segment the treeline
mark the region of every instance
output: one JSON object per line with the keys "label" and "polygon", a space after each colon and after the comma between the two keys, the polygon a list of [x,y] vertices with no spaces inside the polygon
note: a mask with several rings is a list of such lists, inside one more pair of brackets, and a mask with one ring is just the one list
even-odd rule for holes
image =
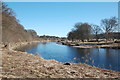
{"label": "treeline", "polygon": [[[108,40],[111,39],[115,39],[116,37],[115,38],[113,34],[115,33],[115,32],[119,34],[118,19],[116,17],[112,17],[107,19],[102,19],[101,22],[101,26],[96,25],[87,23],[83,23],[79,22],[81,23],[76,23],[73,29],[68,33],[68,37],[66,37],[70,40],[80,40],[84,42],[85,41],[89,41],[95,39],[97,41],[100,39],[104,39]],[[111,36],[112,34],[112,38]]]}
{"label": "treeline", "polygon": [[56,40],[61,39],[59,37],[55,36],[43,35],[44,36],[39,36],[39,38],[46,40]]}
{"label": "treeline", "polygon": [[0,37],[2,37],[2,43],[3,42],[12,42],[27,41],[31,41],[38,37],[36,31],[31,29],[28,30],[24,29],[24,28],[20,23],[18,19],[16,19],[16,16],[13,10],[10,8],[4,3],[2,3],[2,36],[1,35]]}

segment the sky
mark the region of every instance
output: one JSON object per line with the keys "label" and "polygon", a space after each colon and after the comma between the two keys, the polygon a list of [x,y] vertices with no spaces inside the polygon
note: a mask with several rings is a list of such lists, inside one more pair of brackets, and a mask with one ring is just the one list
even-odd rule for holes
{"label": "sky", "polygon": [[4,2],[118,2],[120,0],[4,0]]}
{"label": "sky", "polygon": [[100,24],[101,19],[109,18],[114,16],[118,17],[118,3],[116,2],[6,2],[9,8],[12,8],[15,13],[17,18],[24,27],[26,29],[32,29],[36,31],[38,35],[48,35],[62,37],[66,37],[68,32],[74,27],[75,23],[82,22],[87,22],[91,24],[101,25]]}

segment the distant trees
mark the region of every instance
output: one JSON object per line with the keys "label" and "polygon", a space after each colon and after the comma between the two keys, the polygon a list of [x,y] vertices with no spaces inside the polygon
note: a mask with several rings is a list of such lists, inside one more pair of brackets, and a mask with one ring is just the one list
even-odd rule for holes
{"label": "distant trees", "polygon": [[68,39],[70,39],[74,40],[75,39],[83,41],[85,40],[89,40],[91,36],[91,25],[90,25],[87,23],[77,23],[76,25],[75,23],[74,30],[72,30],[72,31],[68,33]]}
{"label": "distant trees", "polygon": [[[39,36],[39,38],[46,40],[53,40],[51,41],[59,40],[60,38],[56,36],[43,35],[44,36]],[[61,39],[65,39],[66,38],[61,38]]]}
{"label": "distant trees", "polygon": [[105,34],[105,36],[106,40],[108,40],[110,36],[109,33],[112,32],[117,29],[118,23],[118,21],[116,17],[114,17],[110,18],[101,20],[101,24],[103,28],[102,28]]}
{"label": "distant trees", "polygon": [[97,25],[92,25],[92,31],[95,37],[96,41],[100,40],[99,39],[98,33],[99,35],[102,31],[102,29]]}
{"label": "distant trees", "polygon": [[118,25],[118,21],[116,17],[112,17],[107,19],[102,19],[101,22],[101,26],[96,25],[92,24],[84,23],[79,23],[75,24],[74,28],[73,29],[73,30],[68,33],[68,39],[73,40],[81,40],[82,41],[87,40],[88,41],[92,38],[96,39],[97,42],[101,37],[102,36],[98,35],[102,33],[103,35],[103,37],[105,33],[105,37],[103,38],[106,38],[106,40],[109,39],[109,38],[111,34],[113,39],[113,36],[111,32],[116,31],[118,30],[116,30]]}

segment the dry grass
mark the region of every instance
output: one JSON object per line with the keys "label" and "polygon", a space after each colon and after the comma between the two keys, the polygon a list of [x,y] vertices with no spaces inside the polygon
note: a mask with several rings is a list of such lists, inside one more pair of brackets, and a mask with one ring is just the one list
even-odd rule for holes
{"label": "dry grass", "polygon": [[3,63],[2,66],[3,68],[2,77],[7,78],[5,77],[10,78],[35,78],[39,77],[40,78],[113,78],[120,77],[120,72],[113,71],[105,69],[101,69],[96,67],[93,67],[89,65],[80,63],[70,63],[70,65],[64,65],[64,63],[61,63],[54,60],[46,60],[34,55],[23,52],[14,51],[4,50],[2,52],[3,57],[2,58]]}

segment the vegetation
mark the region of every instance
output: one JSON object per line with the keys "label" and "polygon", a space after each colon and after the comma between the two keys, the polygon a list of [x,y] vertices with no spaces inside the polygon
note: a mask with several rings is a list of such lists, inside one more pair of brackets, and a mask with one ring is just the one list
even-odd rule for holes
{"label": "vegetation", "polygon": [[[68,39],[71,40],[78,40],[85,41],[85,40],[89,41],[91,39],[96,39],[97,42],[99,39],[99,38],[103,38],[107,40],[113,38],[111,39],[115,39],[116,38],[110,35],[114,34],[112,33],[117,31],[118,21],[116,17],[111,17],[113,18],[103,19],[101,21],[101,26],[96,25],[92,24],[84,23],[79,23],[75,24],[75,25],[72,31],[68,33]],[[105,34],[105,37],[101,37],[104,35],[98,36],[101,34]]]}
{"label": "vegetation", "polygon": [[89,40],[91,35],[91,25],[90,25],[87,23],[77,23],[76,25],[75,23],[74,30],[71,30],[73,31],[68,34],[68,39],[73,39],[71,40],[78,39],[79,39],[83,41],[86,39],[87,40]]}
{"label": "vegetation", "polygon": [[92,31],[95,37],[96,41],[100,40],[99,39],[98,33],[99,35],[102,31],[102,29],[97,25],[92,25]]}
{"label": "vegetation", "polygon": [[114,31],[118,28],[116,28],[118,24],[117,19],[116,17],[113,17],[109,19],[105,19],[101,20],[101,23],[103,27],[103,31],[104,31],[106,37],[104,37],[108,40],[110,36],[109,37],[109,33]]}
{"label": "vegetation", "polygon": [[27,41],[31,41],[38,37],[36,32],[35,31],[30,29],[31,30],[25,30],[23,26],[19,23],[19,20],[17,20],[14,12],[10,7],[9,9],[5,3],[2,3],[2,33],[1,38],[2,36],[2,42],[12,42]]}
{"label": "vegetation", "polygon": [[26,31],[29,32],[33,37],[37,37],[37,34],[35,30],[30,29]]}
{"label": "vegetation", "polygon": [[43,35],[44,36],[39,36],[39,38],[46,40],[52,40],[53,41],[61,39],[60,38],[55,36]]}
{"label": "vegetation", "polygon": [[7,8],[9,7],[4,3],[2,3],[2,13],[5,13],[9,16],[15,16],[15,14],[11,8]]}

